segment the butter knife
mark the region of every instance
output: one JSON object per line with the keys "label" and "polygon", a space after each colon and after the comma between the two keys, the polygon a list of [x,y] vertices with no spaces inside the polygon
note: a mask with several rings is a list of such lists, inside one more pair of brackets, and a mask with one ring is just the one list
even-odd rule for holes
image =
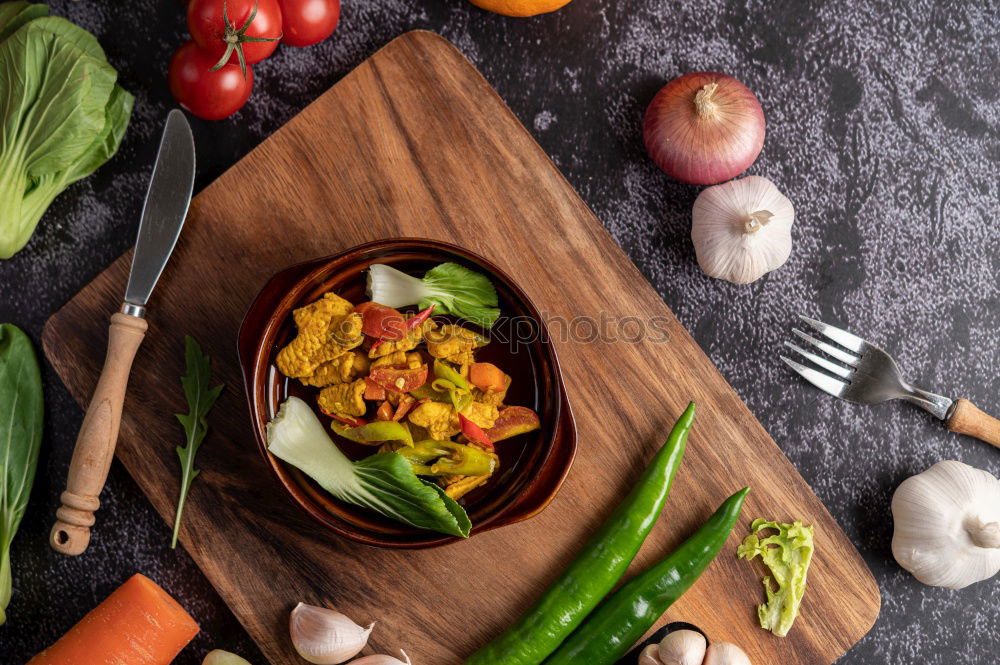
{"label": "butter knife", "polygon": [[50,545],[55,551],[69,555],[80,555],[89,545],[91,528],[95,522],[94,512],[100,507],[99,496],[104,486],[116,445],[127,384],[133,360],[147,329],[145,318],[146,304],[174,248],[184,223],[192,195],[195,170],[195,149],[190,127],[181,110],[172,110],[167,118],[141,216],[125,298],[120,310],[111,316],[107,353],[102,371],[76,441],[66,485],[50,536]]}

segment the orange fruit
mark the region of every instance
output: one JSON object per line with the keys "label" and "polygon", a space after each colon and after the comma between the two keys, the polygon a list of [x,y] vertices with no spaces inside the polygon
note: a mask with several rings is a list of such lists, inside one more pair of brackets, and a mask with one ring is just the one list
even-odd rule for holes
{"label": "orange fruit", "polygon": [[507,16],[526,17],[554,11],[568,4],[571,0],[469,0],[480,8]]}

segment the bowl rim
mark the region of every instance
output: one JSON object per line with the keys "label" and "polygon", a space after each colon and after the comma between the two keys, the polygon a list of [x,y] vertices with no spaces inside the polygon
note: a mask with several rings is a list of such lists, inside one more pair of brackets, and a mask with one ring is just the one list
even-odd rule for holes
{"label": "bowl rim", "polygon": [[[267,396],[261,394],[261,388],[267,386],[271,352],[265,341],[284,324],[285,318],[271,315],[256,316],[263,301],[277,300],[270,305],[271,312],[293,308],[302,291],[332,264],[344,261],[352,256],[363,261],[373,252],[392,254],[397,252],[437,250],[480,265],[507,287],[536,321],[545,342],[541,343],[557,394],[552,398],[556,421],[551,435],[545,442],[547,448],[531,479],[516,494],[485,520],[473,524],[471,536],[528,519],[540,513],[554,500],[571,470],[578,449],[576,426],[566,391],[557,352],[538,309],[517,282],[490,260],[465,248],[440,240],[416,237],[393,237],[354,245],[334,254],[293,264],[271,275],[248,306],[240,325],[237,350],[252,427],[258,450],[270,472],[288,498],[317,522],[341,537],[373,547],[397,549],[424,549],[462,541],[466,539],[430,531],[424,536],[407,535],[405,541],[392,534],[382,535],[334,514],[305,498],[308,493],[289,473],[289,466],[271,454],[266,445],[266,407],[262,414],[257,405],[267,402]],[[267,298],[273,283],[289,276],[293,279],[277,299]]]}

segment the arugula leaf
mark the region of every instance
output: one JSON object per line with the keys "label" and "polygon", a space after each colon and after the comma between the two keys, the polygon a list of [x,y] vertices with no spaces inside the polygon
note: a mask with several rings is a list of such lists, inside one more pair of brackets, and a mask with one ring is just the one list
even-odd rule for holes
{"label": "arugula leaf", "polygon": [[44,407],[40,371],[30,340],[20,329],[10,324],[0,324],[0,626],[6,621],[6,609],[10,601],[12,589],[10,547],[27,505],[35,474],[41,441]]}
{"label": "arugula leaf", "polygon": [[206,417],[224,387],[221,383],[210,390],[211,373],[210,358],[202,352],[200,345],[190,336],[185,336],[185,351],[186,373],[181,382],[189,408],[188,414],[175,414],[185,430],[186,436],[186,446],[177,446],[176,450],[181,463],[182,475],[180,491],[172,536],[171,547],[176,549],[180,525],[187,496],[192,483],[200,471],[194,468],[194,460],[196,453],[207,433],[208,427]]}
{"label": "arugula leaf", "polygon": [[291,396],[281,406],[278,413],[267,426],[268,450],[277,457],[301,470],[334,496],[345,502],[368,508],[397,521],[419,528],[436,531],[463,538],[469,535],[471,523],[463,508],[439,488],[418,478],[407,460],[395,452],[379,453],[353,463],[336,445],[310,407],[301,399]]}

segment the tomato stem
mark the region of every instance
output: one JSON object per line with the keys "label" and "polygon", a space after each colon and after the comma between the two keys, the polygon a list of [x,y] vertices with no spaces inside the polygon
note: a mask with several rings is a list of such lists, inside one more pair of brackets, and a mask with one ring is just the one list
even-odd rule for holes
{"label": "tomato stem", "polygon": [[253,8],[242,26],[238,28],[230,19],[228,15],[228,0],[224,0],[223,7],[223,16],[225,27],[225,32],[222,39],[227,46],[223,56],[209,71],[217,71],[228,63],[234,50],[236,51],[238,60],[244,79],[246,78],[246,62],[243,47],[243,43],[260,42],[271,42],[280,40],[282,35],[273,38],[263,37],[247,36],[246,33],[257,14],[259,0],[254,0]]}

